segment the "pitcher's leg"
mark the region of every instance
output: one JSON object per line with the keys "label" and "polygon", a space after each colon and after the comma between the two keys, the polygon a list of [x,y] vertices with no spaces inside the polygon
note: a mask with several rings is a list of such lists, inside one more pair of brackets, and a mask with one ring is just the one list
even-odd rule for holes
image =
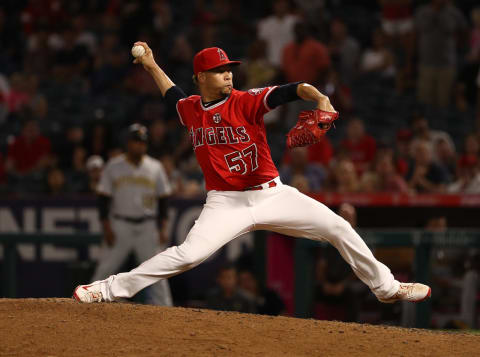
{"label": "pitcher's leg", "polygon": [[284,185],[280,192],[264,202],[255,213],[255,220],[265,226],[265,228],[281,233],[297,237],[302,237],[317,240],[326,240],[336,248],[355,273],[372,291],[377,297],[388,297],[394,294],[399,288],[399,282],[395,280],[389,269],[375,258],[369,248],[348,222],[321,203],[301,193],[294,188]]}
{"label": "pitcher's leg", "polygon": [[131,297],[144,288],[158,281],[178,274],[194,267],[202,262],[220,248],[231,240],[251,230],[253,226],[253,220],[246,206],[237,200],[226,199],[220,195],[209,195],[206,203],[199,218],[185,240],[181,245],[169,248],[143,263],[138,267],[129,272],[115,275],[106,280],[107,284],[103,284],[102,293],[105,299],[109,301],[119,298]]}

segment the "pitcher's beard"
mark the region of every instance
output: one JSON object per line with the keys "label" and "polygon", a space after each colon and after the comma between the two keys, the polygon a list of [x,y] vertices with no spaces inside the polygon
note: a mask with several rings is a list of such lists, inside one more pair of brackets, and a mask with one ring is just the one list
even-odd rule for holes
{"label": "pitcher's beard", "polygon": [[230,95],[232,92],[232,88],[227,87],[223,87],[220,92],[221,92],[222,96],[226,97]]}

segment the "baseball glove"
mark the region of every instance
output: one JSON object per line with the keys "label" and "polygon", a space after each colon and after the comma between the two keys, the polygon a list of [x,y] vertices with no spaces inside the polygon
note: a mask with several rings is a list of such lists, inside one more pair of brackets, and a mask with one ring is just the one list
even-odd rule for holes
{"label": "baseball glove", "polygon": [[318,143],[328,130],[329,130],[333,123],[338,117],[338,112],[330,112],[317,109],[304,111],[299,113],[299,119],[296,125],[291,129],[287,135],[287,144],[288,148],[307,146]]}

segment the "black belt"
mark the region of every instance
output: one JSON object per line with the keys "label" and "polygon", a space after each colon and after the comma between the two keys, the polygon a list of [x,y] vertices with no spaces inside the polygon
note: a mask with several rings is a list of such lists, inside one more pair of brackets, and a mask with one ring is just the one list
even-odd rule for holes
{"label": "black belt", "polygon": [[145,221],[155,219],[155,217],[153,216],[134,217],[130,217],[118,215],[115,214],[114,217],[116,219],[123,220],[130,223],[135,224],[139,224],[145,222]]}

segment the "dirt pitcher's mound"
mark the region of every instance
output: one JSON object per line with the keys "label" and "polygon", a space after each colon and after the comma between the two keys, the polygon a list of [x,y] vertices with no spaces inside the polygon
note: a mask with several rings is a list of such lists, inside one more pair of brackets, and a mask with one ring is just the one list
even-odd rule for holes
{"label": "dirt pitcher's mound", "polygon": [[0,356],[200,356],[414,356],[475,356],[480,350],[480,338],[474,335],[446,333],[378,326],[309,320],[283,317],[274,317],[194,309],[170,308],[128,304],[79,304],[69,299],[0,299]]}

